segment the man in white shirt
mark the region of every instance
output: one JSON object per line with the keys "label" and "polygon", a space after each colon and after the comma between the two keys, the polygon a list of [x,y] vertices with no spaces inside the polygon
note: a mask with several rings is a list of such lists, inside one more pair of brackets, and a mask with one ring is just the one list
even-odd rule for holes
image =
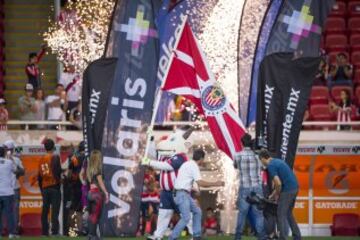
{"label": "man in white shirt", "polygon": [[67,118],[72,109],[76,108],[78,102],[81,96],[81,79],[78,73],[75,72],[75,68],[72,66],[70,66],[65,69],[65,71],[61,73],[61,77],[60,78],[59,83],[63,85],[66,93],[68,104]]}
{"label": "man in white shirt", "polygon": [[16,169],[14,162],[10,159],[5,159],[5,148],[0,146],[0,217],[0,232],[2,232],[2,216],[4,212],[6,220],[8,224],[9,233],[9,238],[14,238],[15,234],[14,209],[13,207],[14,201],[14,196],[13,175]]}
{"label": "man in white shirt", "polygon": [[67,108],[67,103],[66,94],[64,90],[64,86],[61,84],[57,84],[54,95],[49,95],[46,99],[46,103],[48,110],[47,119],[51,121],[60,121],[65,120],[65,116],[64,112]]}
{"label": "man in white shirt", "polygon": [[180,238],[181,233],[191,219],[191,212],[193,215],[193,239],[201,239],[201,217],[202,215],[201,208],[199,207],[191,196],[191,191],[195,182],[199,187],[209,187],[224,186],[224,182],[220,181],[213,182],[209,182],[201,179],[201,176],[199,166],[204,161],[205,153],[202,149],[196,149],[193,153],[193,159],[182,164],[179,170],[178,175],[175,182],[175,203],[179,210],[181,217],[172,232],[169,238],[171,240]]}
{"label": "man in white shirt", "polygon": [[23,166],[22,161],[16,156],[15,155],[15,150],[16,146],[14,141],[13,140],[9,140],[4,142],[4,144],[6,152],[6,158],[12,160],[15,165],[16,169],[16,173],[15,171],[13,175],[14,191],[14,214],[15,228],[15,232],[18,233],[19,221],[19,216],[20,198],[21,200],[20,191],[20,187],[19,178],[25,174],[25,170]]}

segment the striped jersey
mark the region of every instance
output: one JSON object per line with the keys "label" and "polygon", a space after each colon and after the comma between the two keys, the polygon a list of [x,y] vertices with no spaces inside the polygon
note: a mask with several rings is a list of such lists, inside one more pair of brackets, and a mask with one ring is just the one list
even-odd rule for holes
{"label": "striped jersey", "polygon": [[174,170],[172,171],[161,171],[160,174],[160,184],[161,190],[170,191],[172,191],[174,188],[175,181],[179,170],[181,166],[184,162],[188,161],[186,154],[182,153],[181,153],[173,155],[172,157],[164,156],[159,157],[159,161],[165,161],[169,164],[171,165]]}

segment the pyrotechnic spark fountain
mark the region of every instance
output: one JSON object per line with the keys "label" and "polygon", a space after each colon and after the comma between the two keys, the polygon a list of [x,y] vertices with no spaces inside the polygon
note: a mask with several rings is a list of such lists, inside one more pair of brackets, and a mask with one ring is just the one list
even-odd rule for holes
{"label": "pyrotechnic spark fountain", "polygon": [[[214,8],[212,13],[208,18],[199,39],[204,50],[207,55],[211,67],[222,87],[225,93],[235,108],[238,109],[238,100],[239,98],[237,76],[237,61],[238,45],[237,45],[241,15],[244,2],[243,0],[220,0]],[[221,188],[218,193],[218,204],[223,205],[224,214],[230,218],[233,214],[233,210],[236,205],[237,194],[239,186],[237,178],[237,172],[233,166],[233,162],[224,154],[218,152],[216,158],[218,160],[216,165],[220,171],[217,175],[225,181],[225,187]],[[226,232],[230,232],[230,229],[226,229]]]}
{"label": "pyrotechnic spark fountain", "polygon": [[59,17],[59,19],[49,27],[48,31],[42,35],[54,54],[55,52],[59,60],[66,66],[74,66],[77,73],[82,73],[89,63],[101,57],[104,51],[110,17],[114,4],[115,0],[94,0],[90,1],[86,0],[82,0],[78,1],[70,1]]}
{"label": "pyrotechnic spark fountain", "polygon": [[238,97],[237,68],[237,56],[238,48],[237,50],[238,33],[242,9],[244,2],[243,0],[220,0],[215,6],[211,14],[206,21],[205,25],[199,38],[199,40],[209,60],[210,65],[217,78],[230,101],[237,110],[238,108]]}
{"label": "pyrotechnic spark fountain", "polygon": [[69,228],[69,232],[68,233],[70,237],[77,237],[79,232],[79,228],[77,219],[77,215],[75,211],[71,216],[71,219],[74,224],[75,225],[73,225]]}

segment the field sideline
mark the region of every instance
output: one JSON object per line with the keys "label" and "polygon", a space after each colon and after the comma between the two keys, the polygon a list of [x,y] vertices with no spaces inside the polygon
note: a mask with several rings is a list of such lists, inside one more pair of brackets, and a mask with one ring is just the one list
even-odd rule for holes
{"label": "field sideline", "polygon": [[[359,240],[360,238],[360,237],[304,237],[301,239],[306,240],[332,240],[336,239],[341,240]],[[62,240],[68,239],[66,240],[75,239],[83,240],[87,239],[83,237],[79,238],[59,237],[51,237],[47,238],[43,237],[23,237],[18,239],[31,240],[39,239],[46,240],[53,240],[57,239]],[[217,236],[219,237],[214,237],[204,238],[207,240],[216,240],[214,239],[223,240],[232,240],[233,238],[234,237],[221,236]],[[107,239],[118,239],[127,240],[146,239],[143,237],[138,237],[136,238],[104,238]],[[251,237],[244,237],[241,239],[248,240],[254,240],[257,238]],[[187,240],[190,238],[183,238],[181,239]]]}

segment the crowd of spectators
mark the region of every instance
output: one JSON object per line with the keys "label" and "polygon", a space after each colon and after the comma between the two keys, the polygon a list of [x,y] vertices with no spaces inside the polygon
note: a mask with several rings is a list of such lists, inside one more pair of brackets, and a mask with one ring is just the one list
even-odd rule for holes
{"label": "crowd of spectators", "polygon": [[[18,103],[19,115],[19,119],[25,121],[42,121],[46,120],[51,121],[63,121],[67,120],[71,121],[74,125],[73,129],[77,130],[81,129],[81,105],[79,99],[75,104],[71,104],[72,108],[69,107],[68,97],[63,85],[59,83],[55,86],[54,94],[46,96],[44,90],[40,88],[35,90],[31,84],[27,83],[24,90],[24,95],[19,98]],[[0,104],[0,111],[2,119],[5,121],[4,126],[8,119],[8,115],[6,109],[2,106],[5,104]],[[37,125],[29,125],[29,129],[43,129],[47,128],[42,124]],[[56,125],[50,126],[51,129],[57,129]],[[26,128],[24,124],[23,129]]]}
{"label": "crowd of spectators", "polygon": [[[337,126],[337,130],[351,130],[353,126],[346,125],[345,123],[360,119],[360,97],[358,94],[360,87],[354,80],[354,66],[349,63],[349,59],[345,53],[341,52],[336,55],[335,61],[331,62],[326,54],[322,57],[314,82],[309,102],[308,108],[305,113],[304,117],[304,121],[330,121],[345,122]],[[324,110],[318,111],[318,110],[320,106]]]}
{"label": "crowd of spectators", "polygon": [[[37,121],[70,121],[73,125],[66,128],[70,130],[79,130],[82,128],[81,119],[81,90],[82,80],[79,75],[75,72],[74,67],[70,66],[66,67],[62,73],[54,90],[53,94],[44,91],[43,74],[39,66],[40,62],[47,50],[47,45],[42,45],[40,52],[33,52],[29,53],[28,61],[25,67],[25,72],[27,79],[24,89],[24,94],[18,99],[16,108],[18,115],[18,119],[26,122]],[[10,119],[5,99],[0,98],[0,130],[8,130],[7,121]],[[56,125],[50,125],[40,124],[36,125],[32,124],[25,124],[21,126],[22,129],[36,129],[57,129],[60,127]]]}

